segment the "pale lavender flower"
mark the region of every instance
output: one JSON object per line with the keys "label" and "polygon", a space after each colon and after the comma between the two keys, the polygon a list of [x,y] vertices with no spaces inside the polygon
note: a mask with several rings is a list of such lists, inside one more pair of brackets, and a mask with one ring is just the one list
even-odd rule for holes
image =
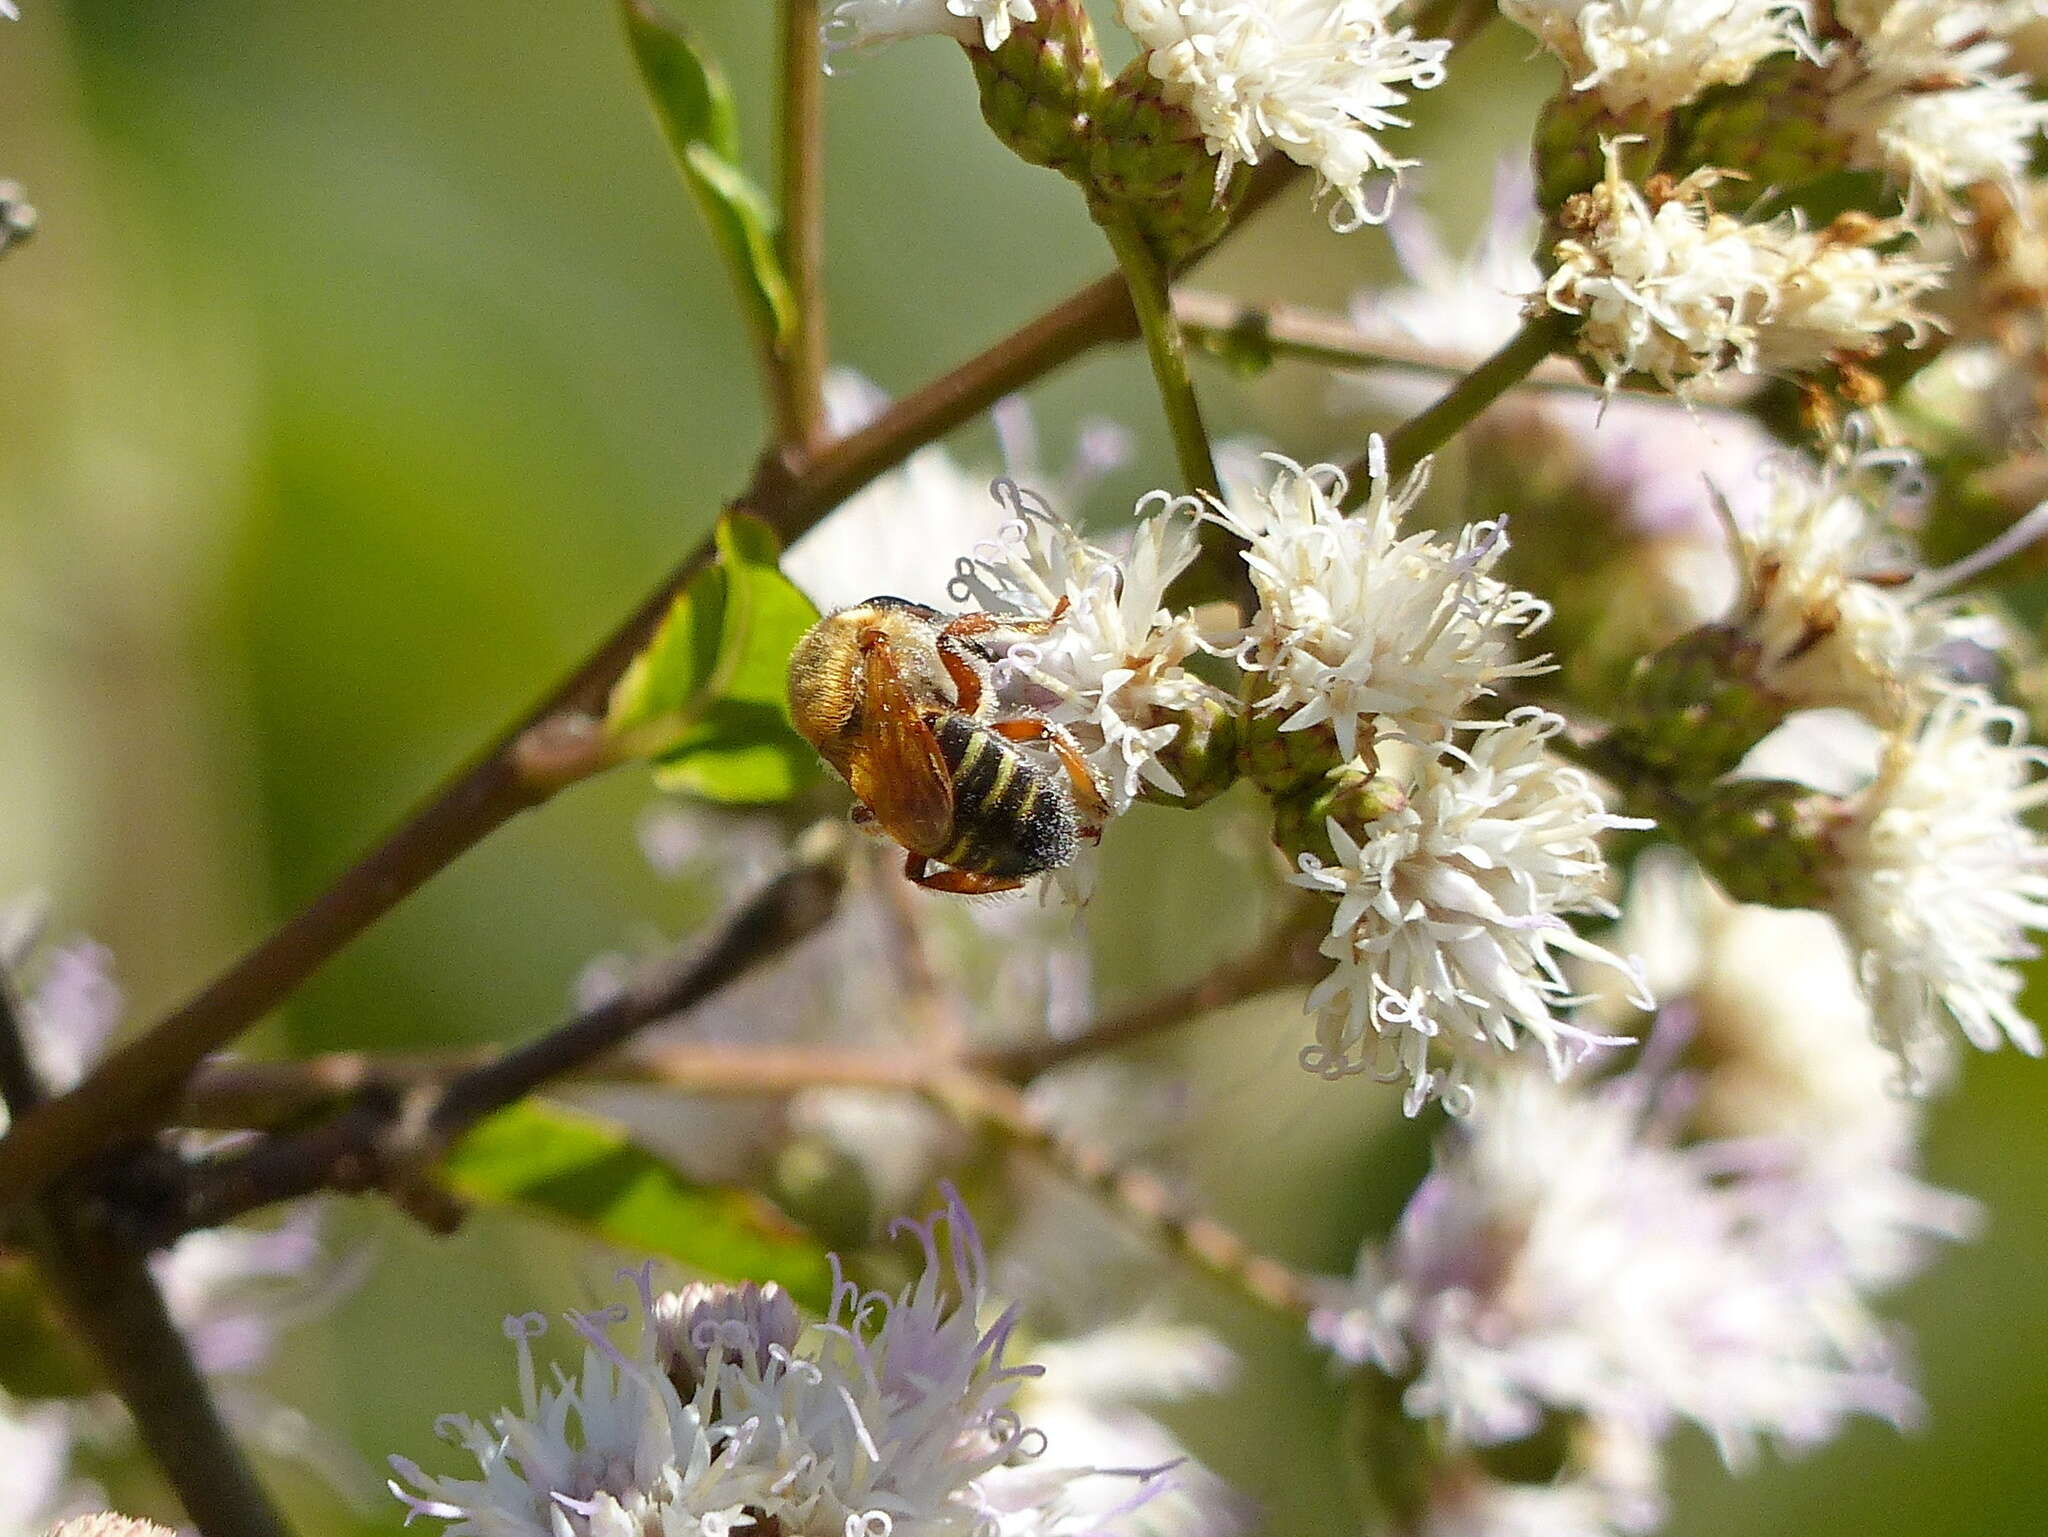
{"label": "pale lavender flower", "polygon": [[1036,20],[1034,0],[839,0],[827,14],[823,26],[825,40],[831,49],[867,47],[921,35],[942,35],[992,50],[1004,44],[1017,24]]}
{"label": "pale lavender flower", "polygon": [[983,1321],[990,1304],[980,1239],[957,1199],[925,1223],[909,1227],[925,1252],[921,1277],[893,1297],[839,1280],[825,1322],[797,1335],[788,1303],[765,1287],[728,1304],[705,1292],[673,1301],[657,1298],[643,1274],[638,1338],[623,1347],[610,1332],[631,1310],[569,1316],[584,1345],[582,1371],[542,1384],[530,1345],[547,1327],[536,1314],[507,1322],[519,1351],[520,1402],[484,1421],[446,1416],[443,1431],[465,1446],[479,1466],[476,1479],[428,1474],[408,1459],[395,1457],[392,1490],[414,1514],[448,1522],[450,1537],[684,1537],[718,1537],[751,1526],[862,1537],[977,1537],[987,1533],[1080,1531],[1076,1483],[1103,1476],[1141,1493],[1140,1480],[1073,1469],[1066,1477],[1027,1483],[1019,1470],[1042,1450],[1042,1438],[1025,1426],[1014,1404],[1039,1368],[1005,1360],[1015,1311]]}
{"label": "pale lavender flower", "polygon": [[78,1405],[65,1401],[21,1402],[0,1393],[0,1485],[0,1537],[39,1537],[58,1521],[103,1505],[105,1496],[94,1487],[77,1481],[71,1474],[72,1453],[78,1432]]}
{"label": "pale lavender flower", "polygon": [[1348,1297],[1319,1315],[1316,1332],[1339,1356],[1410,1378],[1403,1402],[1411,1415],[1442,1420],[1455,1439],[1481,1446],[1530,1436],[1551,1410],[1576,1413],[1653,1442],[1688,1421],[1710,1434],[1732,1466],[1745,1462],[1760,1439],[1807,1447],[1831,1437],[1850,1416],[1867,1414],[1904,1424],[1918,1408],[1893,1349],[1838,1272],[1815,1276],[1786,1262],[1783,1191],[1773,1182],[1732,1179],[1730,1150],[1714,1144],[1679,1146],[1652,1082],[1636,1075],[1587,1089],[1519,1071],[1489,1085],[1470,1119],[1447,1132],[1432,1171],[1411,1201],[1390,1245],[1364,1254]]}

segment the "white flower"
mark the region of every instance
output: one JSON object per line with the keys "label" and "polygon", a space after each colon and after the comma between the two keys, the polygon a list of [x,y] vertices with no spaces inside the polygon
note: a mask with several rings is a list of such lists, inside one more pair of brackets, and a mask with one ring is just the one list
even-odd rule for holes
{"label": "white flower", "polygon": [[992,50],[1007,42],[1015,25],[1037,20],[1035,0],[839,0],[826,16],[823,35],[831,48],[863,47],[921,35],[945,35]]}
{"label": "white flower", "polygon": [[1830,103],[1829,120],[1848,137],[1858,165],[1886,168],[1907,185],[1909,214],[1948,208],[1953,190],[1987,179],[2015,190],[2029,165],[2033,140],[2048,123],[2048,105],[2034,100],[2025,75],[2000,72],[2010,63],[2010,48],[2000,33],[2014,22],[2013,8],[1961,0],[1844,0],[1833,9],[1855,40],[1855,52],[1837,67],[1848,74]]}
{"label": "white flower", "polygon": [[1119,0],[1119,15],[1147,51],[1147,66],[1169,101],[1187,108],[1220,162],[1219,181],[1238,163],[1257,163],[1269,147],[1315,171],[1341,201],[1332,221],[1344,230],[1385,219],[1392,192],[1375,208],[1369,199],[1371,181],[1382,174],[1398,184],[1402,169],[1415,163],[1392,155],[1376,135],[1408,123],[1394,111],[1408,100],[1404,91],[1430,89],[1443,82],[1448,41],[1417,39],[1408,28],[1389,28],[1390,0]]}
{"label": "white flower", "polygon": [[[1305,1066],[1330,1077],[1368,1071],[1407,1082],[1406,1110],[1413,1115],[1433,1096],[1464,1109],[1469,1059],[1507,1054],[1533,1039],[1558,1075],[1593,1046],[1608,1041],[1559,1015],[1580,999],[1559,965],[1565,955],[1628,972],[1626,963],[1573,931],[1568,915],[1613,913],[1600,891],[1607,873],[1598,838],[1609,828],[1647,825],[1607,814],[1588,776],[1559,760],[1546,745],[1565,723],[1544,711],[1523,710],[1478,733],[1470,748],[1420,752],[1402,803],[1352,834],[1333,820],[1328,827],[1338,862],[1325,867],[1306,855],[1294,883],[1338,900],[1323,951],[1337,967],[1310,995],[1318,1043],[1302,1053]],[[1432,1048],[1450,1056],[1448,1065],[1432,1065]]]}
{"label": "white flower", "polygon": [[[1730,619],[1758,647],[1757,680],[1780,699],[1800,709],[1848,708],[1885,727],[1905,722],[1932,695],[1952,687],[1948,661],[1956,644],[1997,647],[1998,626],[1933,598],[1930,583],[1908,581],[1914,566],[1900,538],[1888,529],[1895,509],[1910,504],[1918,494],[1916,460],[1891,451],[1842,452],[1816,471],[1785,458],[1771,466],[1771,492],[1738,533],[1744,592]],[[1872,513],[1873,500],[1884,510],[1882,521]]]}
{"label": "white flower", "polygon": [[1271,487],[1234,498],[1212,516],[1242,539],[1259,606],[1240,652],[1240,665],[1263,676],[1260,712],[1285,715],[1281,730],[1300,730],[1328,723],[1347,759],[1369,749],[1376,729],[1422,741],[1441,741],[1498,683],[1548,670],[1544,659],[1517,660],[1515,644],[1548,617],[1546,605],[1489,575],[1506,548],[1505,530],[1492,522],[1468,526],[1451,542],[1425,529],[1404,536],[1400,524],[1426,483],[1426,464],[1396,488],[1386,473],[1384,444],[1376,435],[1370,442],[1371,496],[1355,514],[1341,511],[1345,477],[1332,465],[1304,467],[1274,455]]}
{"label": "white flower", "polygon": [[2022,980],[2016,964],[2040,953],[2027,934],[2048,924],[2048,851],[2024,818],[2048,798],[2048,783],[2036,775],[2045,753],[2025,742],[2023,717],[1971,692],[1938,698],[1919,728],[1893,741],[1879,774],[1832,835],[1838,863],[1831,908],[1851,947],[1874,1014],[1877,1038],[1911,1065],[1913,1053],[1950,1021],[1975,1048],[1989,1050],[2008,1040],[2032,1056],[2043,1053],[2040,1032],[2018,1005]]}
{"label": "white flower", "polygon": [[1811,20],[1805,0],[1502,0],[1501,13],[1534,33],[1565,65],[1574,91],[1595,91],[1606,108],[1618,114],[1640,106],[1661,113],[1687,103],[1710,86],[1741,83],[1767,57],[1784,52],[1811,52],[1814,45],[1804,29]]}
{"label": "white flower", "polygon": [[432,1476],[400,1457],[392,1489],[415,1513],[449,1521],[451,1537],[720,1537],[747,1526],[830,1537],[964,1537],[1065,1531],[1069,1489],[1087,1468],[1022,1492],[1004,1470],[1031,1457],[1040,1442],[1011,1407],[1020,1387],[1039,1369],[1005,1362],[1012,1311],[984,1327],[985,1261],[971,1222],[957,1201],[914,1231],[924,1250],[925,1270],[894,1298],[839,1280],[827,1321],[799,1336],[793,1309],[770,1289],[701,1289],[679,1298],[656,1298],[643,1274],[640,1335],[629,1351],[612,1342],[605,1325],[626,1320],[626,1309],[570,1319],[586,1343],[581,1374],[540,1385],[528,1344],[546,1325],[535,1316],[507,1323],[520,1351],[521,1402],[484,1423],[452,1415],[443,1424],[476,1457],[482,1478]]}
{"label": "white flower", "polygon": [[1347,1297],[1318,1316],[1316,1333],[1341,1355],[1411,1379],[1402,1400],[1410,1415],[1442,1420],[1453,1439],[1482,1446],[1531,1436],[1551,1410],[1588,1415],[1595,1423],[1654,1443],[1684,1421],[1701,1426],[1733,1465],[1745,1460],[1760,1437],[1805,1447],[1829,1438],[1852,1413],[1904,1421],[1916,1404],[1881,1336],[1846,1294],[1787,1265],[1773,1235],[1775,1190],[1730,1177],[1721,1146],[1675,1147],[1652,1085],[1635,1075],[1586,1090],[1522,1071],[1490,1084],[1469,1121],[1453,1125],[1385,1252],[1367,1251]]}
{"label": "white flower", "polygon": [[1202,632],[1191,615],[1167,611],[1164,594],[1199,551],[1193,520],[1158,492],[1144,501],[1128,553],[1119,556],[1082,538],[1034,495],[1003,480],[993,490],[1012,517],[995,541],[958,563],[951,596],[993,612],[1046,618],[1063,600],[1068,607],[1051,635],[1009,647],[1002,670],[1027,685],[1021,694],[1072,733],[1106,789],[1112,814],[1122,814],[1146,784],[1177,796],[1184,789],[1157,757],[1181,730],[1175,714],[1224,697],[1181,665],[1202,648]]}
{"label": "white flower", "polygon": [[1815,232],[1794,215],[1754,225],[1715,211],[1706,196],[1719,174],[1706,169],[1649,195],[1622,176],[1619,143],[1608,143],[1606,176],[1567,216],[1568,235],[1553,248],[1557,264],[1543,290],[1543,303],[1580,318],[1578,345],[1604,374],[1611,390],[1630,374],[1647,374],[1675,393],[1691,397],[1718,373],[1799,373],[1832,361],[1874,356],[1899,329],[1917,344],[1929,325],[1916,300],[1939,285],[1939,267],[1877,249],[1868,242],[1896,232],[1840,222]]}

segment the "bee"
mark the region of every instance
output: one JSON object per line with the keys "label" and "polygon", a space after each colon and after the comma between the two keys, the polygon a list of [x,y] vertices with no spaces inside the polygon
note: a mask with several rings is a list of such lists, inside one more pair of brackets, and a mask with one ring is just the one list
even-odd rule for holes
{"label": "bee", "polygon": [[[896,597],[878,596],[825,616],[798,642],[789,664],[788,693],[795,727],[854,791],[857,821],[876,823],[907,851],[905,874],[913,883],[937,891],[984,894],[1018,889],[1025,878],[1071,863],[1081,836],[1094,836],[1109,812],[1101,786],[1072,737],[1044,717],[1027,710],[998,718],[989,636],[1048,634],[1065,614],[1065,600],[1044,620],[983,613],[953,615]],[[1015,745],[1034,740],[1050,745],[1057,770]]]}

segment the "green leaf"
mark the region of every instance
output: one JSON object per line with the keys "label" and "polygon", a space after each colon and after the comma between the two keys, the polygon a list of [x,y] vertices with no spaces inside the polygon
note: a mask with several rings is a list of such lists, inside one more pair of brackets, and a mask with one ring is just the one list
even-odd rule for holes
{"label": "green leaf", "polygon": [[824,1249],[758,1196],[746,1191],[694,1182],[633,1140],[626,1130],[600,1117],[527,1100],[499,1112],[473,1129],[449,1154],[442,1169],[452,1187],[473,1202],[515,1209],[561,1222],[622,1248],[664,1256],[715,1279],[776,1281],[802,1305],[820,1312],[830,1303],[830,1268]]}
{"label": "green leaf", "polygon": [[662,132],[728,268],[755,332],[777,348],[788,339],[794,324],[794,301],[777,253],[775,212],[765,196],[740,167],[737,115],[723,77],[687,31],[648,0],[618,0],[627,38]]}
{"label": "green leaf", "polygon": [[664,788],[728,804],[758,804],[785,800],[819,773],[814,755],[787,722],[786,679],[789,654],[818,616],[815,607],[778,569],[778,540],[765,524],[745,514],[727,514],[715,533],[718,558],[679,597],[647,649],[629,666],[613,693],[606,730],[624,749],[655,760],[658,781]]}

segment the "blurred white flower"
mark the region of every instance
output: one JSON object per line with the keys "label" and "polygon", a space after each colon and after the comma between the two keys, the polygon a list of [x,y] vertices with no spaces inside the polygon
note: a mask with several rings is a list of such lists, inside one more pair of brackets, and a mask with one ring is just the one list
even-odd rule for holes
{"label": "blurred white flower", "polygon": [[1615,389],[1630,374],[1647,374],[1668,390],[1689,397],[1722,372],[1796,374],[1828,362],[1872,356],[1901,328],[1917,343],[1930,324],[1916,301],[1939,285],[1939,266],[1879,250],[1869,242],[1897,233],[1889,228],[1837,225],[1809,230],[1795,214],[1755,225],[1715,211],[1706,195],[1721,177],[1709,169],[1646,192],[1622,175],[1619,143],[1609,142],[1605,178],[1566,217],[1567,235],[1554,246],[1556,265],[1542,292],[1551,309],[1580,317],[1576,342]]}
{"label": "blurred white flower", "polygon": [[2048,123],[2048,105],[2034,99],[2026,76],[2009,72],[2011,50],[2001,34],[2013,21],[2013,7],[1966,0],[1837,0],[1833,14],[1855,40],[1854,54],[1837,62],[1837,73],[1844,76],[1829,105],[1830,122],[1848,136],[1859,165],[1888,170],[1906,185],[1908,214],[1948,209],[1953,191],[1978,181],[1993,181],[2014,190],[2028,169],[2034,140]]}
{"label": "blurred white flower", "polygon": [[[1190,1456],[1174,1435],[1144,1407],[1223,1390],[1235,1375],[1235,1360],[1218,1339],[1200,1328],[1131,1320],[1039,1345],[1033,1350],[1045,1373],[1022,1386],[1017,1407],[1046,1441],[1039,1463],[1048,1471],[1088,1466],[1140,1473],[1154,1481],[1154,1492],[1120,1524],[1136,1537],[1228,1537],[1250,1525],[1250,1503]],[[1071,1498],[1093,1498],[1090,1521],[1110,1522],[1130,1500],[1131,1488],[1112,1479],[1094,1478],[1075,1487]],[[1044,1477],[1034,1466],[991,1474],[992,1485]]]}
{"label": "blurred white flower", "polygon": [[1587,1425],[1577,1428],[1566,1466],[1552,1479],[1542,1483],[1513,1483],[1491,1476],[1470,1459],[1449,1461],[1434,1471],[1428,1486],[1428,1507],[1418,1537],[1633,1537],[1662,1526],[1666,1513],[1660,1453],[1654,1443],[1611,1425]]}
{"label": "blurred white flower", "polygon": [[1742,596],[1729,620],[1759,647],[1758,680],[1780,699],[1800,709],[1848,708],[1885,727],[1908,721],[1930,696],[1954,687],[1947,658],[1957,642],[1996,648],[2001,638],[1997,624],[1933,597],[1926,584],[1911,581],[1916,563],[1895,528],[1897,510],[1918,497],[1918,462],[1893,451],[1855,452],[1851,447],[1816,469],[1788,457],[1772,462],[1768,495],[1737,532],[1744,574]]}
{"label": "blurred white flower", "polygon": [[[1013,513],[989,493],[989,475],[969,472],[943,446],[932,444],[915,452],[897,469],[880,477],[838,507],[788,548],[781,563],[785,572],[823,611],[886,594],[945,609],[959,551],[996,538]],[[1011,399],[994,407],[1006,473],[1024,483],[1050,486],[1065,503],[1078,505],[1104,474],[1129,458],[1128,438],[1117,426],[1100,420],[1084,424],[1069,465],[1063,471],[1041,464],[1036,431],[1027,406]],[[826,379],[827,418],[834,434],[850,434],[870,424],[884,409],[888,397],[852,369],[834,369]]]}
{"label": "blurred white flower", "polygon": [[2025,818],[2048,798],[2048,783],[2038,773],[2048,754],[2026,742],[2024,717],[1972,692],[1939,697],[1917,728],[1893,740],[1877,777],[1831,834],[1837,861],[1831,908],[1856,958],[1857,972],[1870,999],[1878,1040],[1899,1054],[1910,1074],[1918,1051],[1950,1021],[1971,1045],[1988,1051],[2009,1040],[2031,1056],[2043,1053],[2040,1032],[2018,1005],[2022,982],[2018,964],[2040,953],[2028,933],[2048,924],[2048,850]]}
{"label": "blurred white flower", "polygon": [[824,18],[824,37],[831,48],[865,47],[920,35],[945,35],[992,50],[1006,42],[1016,24],[1037,20],[1035,0],[838,0]]}
{"label": "blurred white flower", "polygon": [[1584,1089],[1523,1070],[1490,1082],[1471,1118],[1449,1130],[1387,1249],[1364,1253],[1349,1296],[1317,1317],[1316,1332],[1340,1356],[1408,1378],[1403,1403],[1410,1415],[1441,1420],[1455,1440],[1482,1446],[1531,1436],[1551,1410],[1587,1415],[1598,1425],[1653,1443],[1686,1421],[1710,1434],[1731,1466],[1742,1463],[1765,1437],[1798,1448],[1828,1439],[1855,1413],[1904,1422],[1917,1405],[1881,1335],[1849,1292],[1787,1266],[1774,1234],[1776,1189],[1729,1178],[1726,1151],[1714,1144],[1678,1147],[1653,1085],[1638,1074]]}
{"label": "blurred white flower", "polygon": [[[1547,744],[1565,723],[1544,711],[1522,710],[1477,734],[1469,747],[1418,752],[1401,804],[1365,825],[1356,838],[1333,820],[1328,830],[1338,859],[1327,867],[1305,854],[1293,883],[1336,898],[1330,933],[1321,949],[1337,966],[1310,994],[1318,1044],[1303,1051],[1304,1065],[1330,1078],[1367,1071],[1408,1084],[1405,1107],[1412,1116],[1432,1097],[1463,1110],[1471,1060],[1502,1056],[1533,1040],[1558,1076],[1594,1046],[1610,1041],[1563,1016],[1581,998],[1561,968],[1567,955],[1632,976],[1629,964],[1578,934],[1567,920],[1572,915],[1614,913],[1602,892],[1607,870],[1599,839],[1610,828],[1648,825],[1608,814],[1588,776],[1551,754]],[[1450,1060],[1433,1064],[1433,1049]]]}
{"label": "blurred white flower", "polygon": [[1767,57],[1786,52],[1811,52],[1815,48],[1805,29],[1811,19],[1807,0],[1501,0],[1501,14],[1532,32],[1565,66],[1573,91],[1594,91],[1609,110],[1618,114],[1639,107],[1662,113],[1684,104],[1711,86],[1741,83]]}
{"label": "blurred white flower", "polygon": [[[1416,162],[1396,157],[1376,137],[1387,129],[1409,126],[1397,112],[1411,92],[1441,85],[1449,42],[1415,38],[1411,29],[1388,26],[1393,0],[1118,0],[1119,15],[1147,52],[1147,66],[1168,100],[1188,109],[1220,163],[1219,182],[1238,163],[1257,163],[1269,147],[1315,171],[1340,200],[1332,221],[1342,230],[1384,220],[1402,170]],[[1371,200],[1372,181],[1383,175],[1389,186],[1377,207]]]}
{"label": "blurred white flower", "polygon": [[1546,659],[1519,660],[1516,646],[1548,616],[1546,605],[1489,575],[1506,548],[1506,530],[1492,522],[1468,526],[1451,542],[1425,529],[1404,536],[1401,522],[1427,482],[1426,463],[1396,488],[1387,475],[1384,444],[1376,435],[1370,442],[1371,492],[1364,506],[1348,516],[1340,507],[1346,485],[1341,471],[1326,464],[1306,468],[1274,455],[1272,482],[1210,514],[1248,544],[1244,554],[1260,604],[1239,653],[1240,666],[1263,677],[1258,711],[1284,715],[1282,731],[1328,724],[1347,759],[1370,749],[1376,730],[1424,742],[1441,741],[1498,683],[1548,670]]}
{"label": "blurred white flower", "polygon": [[1112,814],[1122,814],[1146,784],[1177,795],[1183,788],[1157,756],[1181,731],[1175,713],[1226,697],[1185,669],[1182,663],[1202,649],[1202,634],[1193,616],[1165,608],[1165,592],[1199,552],[1195,526],[1185,511],[1158,492],[1139,504],[1140,520],[1122,555],[1088,542],[1034,494],[998,481],[995,495],[1012,516],[995,539],[959,562],[950,595],[993,612],[1045,617],[1064,600],[1065,614],[1049,636],[1010,646],[999,668],[1028,686],[1022,696],[1071,732],[1106,789]]}
{"label": "blurred white flower", "polygon": [[0,1495],[0,1537],[41,1537],[54,1523],[104,1504],[104,1494],[91,1486],[74,1481],[69,1474],[77,1428],[76,1405],[63,1401],[23,1402],[0,1392]]}
{"label": "blurred white flower", "polygon": [[446,1416],[443,1428],[476,1458],[482,1478],[433,1476],[397,1457],[392,1491],[416,1514],[449,1521],[451,1537],[722,1537],[740,1527],[853,1537],[981,1537],[994,1533],[1058,1533],[1080,1526],[1078,1485],[1100,1476],[1140,1494],[1140,1480],[1078,1468],[1033,1483],[1018,1470],[1043,1449],[1013,1405],[1038,1368],[1005,1361],[1014,1310],[985,1325],[985,1259],[971,1221],[956,1200],[926,1223],[912,1226],[926,1258],[921,1277],[894,1298],[839,1280],[827,1321],[798,1336],[793,1310],[763,1287],[737,1300],[703,1288],[687,1299],[658,1299],[643,1274],[641,1329],[631,1348],[621,1348],[608,1333],[630,1310],[569,1318],[585,1342],[583,1372],[540,1385],[529,1344],[546,1326],[536,1315],[507,1322],[520,1356],[521,1403],[484,1422]]}

